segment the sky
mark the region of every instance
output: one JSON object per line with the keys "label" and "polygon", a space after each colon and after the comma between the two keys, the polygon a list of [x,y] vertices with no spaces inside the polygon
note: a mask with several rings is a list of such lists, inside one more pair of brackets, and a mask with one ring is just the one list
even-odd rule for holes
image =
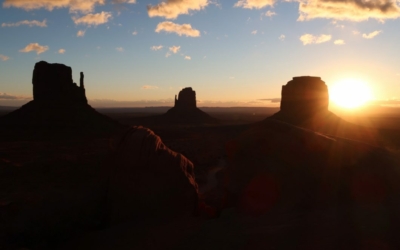
{"label": "sky", "polygon": [[18,105],[32,99],[32,75],[34,64],[42,60],[52,63],[61,63],[72,67],[74,81],[79,83],[79,72],[84,71],[86,93],[89,103],[99,106],[172,106],[174,96],[184,87],[191,87],[196,91],[198,106],[277,106],[277,102],[266,101],[280,97],[281,87],[294,77],[303,75],[320,76],[329,87],[340,81],[351,78],[365,82],[372,89],[374,99],[396,102],[400,97],[400,2],[385,0],[291,0],[287,1],[269,0],[154,0],[3,0],[0,12],[0,105]]}

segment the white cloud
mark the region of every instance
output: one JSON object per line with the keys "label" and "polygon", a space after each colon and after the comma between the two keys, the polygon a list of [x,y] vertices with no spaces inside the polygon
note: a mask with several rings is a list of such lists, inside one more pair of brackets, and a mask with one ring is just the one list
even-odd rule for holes
{"label": "white cloud", "polygon": [[112,0],[112,3],[115,4],[125,4],[123,3],[135,4],[136,2],[136,0]]}
{"label": "white cloud", "polygon": [[131,34],[133,35],[137,35],[138,33],[139,32],[135,31]]}
{"label": "white cloud", "polygon": [[171,53],[169,52],[167,52],[165,56],[167,59],[170,55],[171,57]]}
{"label": "white cloud", "polygon": [[167,19],[176,19],[180,15],[185,14],[189,14],[190,10],[198,11],[203,9],[211,2],[208,0],[167,0],[156,5],[148,5],[147,9],[149,17],[154,17],[158,16],[163,17]]}
{"label": "white cloud", "polygon": [[331,35],[327,35],[323,34],[318,36],[315,36],[311,34],[305,34],[301,36],[300,39],[302,41],[303,45],[312,44],[318,44],[326,42],[330,40],[331,40]]}
{"label": "white cloud", "polygon": [[182,47],[178,46],[171,46],[173,47],[169,47],[169,49],[172,53],[176,54],[180,49]]}
{"label": "white cloud", "polygon": [[344,40],[340,39],[336,40],[334,42],[335,45],[344,45],[345,44]]}
{"label": "white cloud", "polygon": [[18,50],[21,52],[27,53],[33,51],[35,51],[37,54],[38,55],[42,53],[43,53],[49,49],[49,47],[47,46],[42,46],[37,43],[30,43],[24,49]]}
{"label": "white cloud", "polygon": [[147,90],[154,89],[158,89],[158,87],[156,86],[146,85],[144,85],[140,88],[143,89]]}
{"label": "white cloud", "polygon": [[168,33],[175,33],[179,35],[180,36],[184,35],[188,37],[199,37],[200,35],[200,31],[193,28],[192,27],[190,24],[182,24],[182,25],[174,23],[169,21],[165,21],[158,24],[155,30],[155,32],[160,33],[158,32],[164,31]]}
{"label": "white cloud", "polygon": [[71,13],[77,12],[88,13],[93,11],[96,5],[104,5],[106,1],[104,0],[5,0],[3,3],[3,7],[6,8],[12,7],[19,8],[23,9],[27,11],[32,10],[44,8],[50,11],[54,9],[61,8],[69,8]]}
{"label": "white cloud", "polygon": [[26,20],[21,21],[14,23],[2,23],[1,27],[17,27],[22,25],[26,25],[30,27],[36,26],[41,27],[47,27],[46,19],[45,18],[42,22],[35,20],[30,20],[32,21]]}
{"label": "white cloud", "polygon": [[265,16],[270,17],[275,16],[273,15],[277,15],[276,12],[275,12],[268,10],[265,14]]}
{"label": "white cloud", "polygon": [[355,35],[359,35],[361,33],[359,31],[355,30],[351,32]]}
{"label": "white cloud", "polygon": [[116,50],[119,52],[123,52],[125,50],[121,47],[117,47]]}
{"label": "white cloud", "polygon": [[258,31],[256,30],[255,30],[251,32],[251,34],[256,35]]}
{"label": "white cloud", "polygon": [[106,23],[112,18],[112,16],[111,12],[107,12],[101,11],[103,12],[92,14],[88,14],[79,18],[75,17],[72,18],[75,24],[77,25],[81,24],[82,25],[86,25],[91,26],[91,25],[95,26]]}
{"label": "white cloud", "polygon": [[285,34],[284,36],[283,34],[279,36],[279,40],[284,41],[285,39]]}
{"label": "white cloud", "polygon": [[319,18],[323,18],[339,20],[364,21],[370,19],[368,18],[381,20],[388,19],[395,19],[400,17],[400,8],[395,0],[305,0],[303,1],[299,1],[299,11],[300,15],[298,19],[300,21],[304,21]]}
{"label": "white cloud", "polygon": [[185,56],[184,59],[187,60],[191,60],[191,57],[189,56]]}
{"label": "white cloud", "polygon": [[79,30],[77,33],[77,37],[83,37],[85,34],[85,30]]}
{"label": "white cloud", "polygon": [[64,49],[59,49],[58,52],[59,54],[63,54],[67,51]]}
{"label": "white cloud", "polygon": [[363,34],[362,35],[363,38],[367,39],[371,39],[378,35],[383,31],[380,30],[378,31],[374,31],[370,33],[366,34],[365,33]]}
{"label": "white cloud", "polygon": [[164,47],[161,45],[157,46],[152,46],[150,49],[154,51],[160,50]]}
{"label": "white cloud", "polygon": [[233,6],[236,7],[240,7],[248,9],[260,9],[269,6],[273,6],[275,2],[274,0],[240,0]]}
{"label": "white cloud", "polygon": [[0,54],[0,60],[5,61],[9,60],[10,58],[7,56]]}

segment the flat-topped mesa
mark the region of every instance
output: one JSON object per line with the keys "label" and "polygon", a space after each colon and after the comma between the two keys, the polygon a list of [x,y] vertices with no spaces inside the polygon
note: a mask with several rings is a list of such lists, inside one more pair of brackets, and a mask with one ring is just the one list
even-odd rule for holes
{"label": "flat-topped mesa", "polygon": [[327,86],[324,81],[322,81],[320,77],[301,76],[299,77],[295,77],[285,85],[282,86],[281,103],[280,109],[282,113],[300,115],[310,115],[321,112],[327,112],[329,104],[329,95]]}
{"label": "flat-topped mesa", "polygon": [[193,88],[190,87],[188,87],[183,89],[179,92],[178,99],[175,95],[175,106],[173,107],[180,108],[186,108],[184,109],[191,108],[196,108],[196,92],[191,89]]}
{"label": "flat-topped mesa", "polygon": [[83,79],[83,72],[81,72],[80,86],[73,82],[72,75],[72,68],[62,64],[56,64],[58,63],[51,64],[44,61],[39,61],[41,62],[36,63],[34,68],[32,81],[33,87],[33,96],[35,102],[41,101],[62,102],[67,102],[76,103],[87,104],[87,100],[85,94]]}

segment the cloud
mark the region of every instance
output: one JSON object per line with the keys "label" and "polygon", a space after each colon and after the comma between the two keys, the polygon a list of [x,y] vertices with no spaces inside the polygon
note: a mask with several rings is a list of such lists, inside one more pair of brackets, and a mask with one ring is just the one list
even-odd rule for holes
{"label": "cloud", "polygon": [[255,30],[251,32],[251,34],[256,35],[258,31],[256,30]]}
{"label": "cloud", "polygon": [[318,44],[326,42],[330,40],[331,40],[331,35],[327,35],[323,34],[318,36],[315,36],[311,34],[305,34],[301,36],[300,39],[302,41],[303,45],[312,44]]}
{"label": "cloud", "polygon": [[69,8],[70,12],[74,13],[77,12],[88,13],[93,11],[96,5],[104,5],[106,1],[104,0],[5,0],[3,3],[3,7],[6,8],[12,7],[19,8],[23,9],[27,11],[44,8],[50,11],[54,9],[61,8]]}
{"label": "cloud", "polygon": [[9,60],[10,58],[7,56],[0,54],[0,60],[5,61]]}
{"label": "cloud", "polygon": [[63,54],[67,51],[64,49],[59,49],[58,52],[59,54]]}
{"label": "cloud", "polygon": [[28,21],[30,20],[25,20],[14,23],[2,23],[1,27],[17,27],[22,25],[26,25],[30,27],[36,26],[41,27],[47,27],[47,20],[45,19],[41,22],[36,20]]}
{"label": "cloud", "polygon": [[265,14],[265,16],[270,17],[275,16],[273,15],[277,15],[276,12],[275,12],[268,10]]}
{"label": "cloud", "polygon": [[49,49],[49,47],[47,46],[42,46],[37,43],[30,43],[23,49],[19,50],[19,52],[22,52],[27,53],[32,51],[36,51],[37,55],[43,53]]}
{"label": "cloud", "polygon": [[140,88],[143,89],[147,90],[154,89],[158,89],[158,87],[156,86],[146,85],[144,85]]}
{"label": "cloud", "polygon": [[85,34],[85,30],[79,30],[77,33],[77,37],[83,37]]}
{"label": "cloud", "polygon": [[355,30],[351,32],[355,35],[359,35],[361,33],[359,31]]}
{"label": "cloud", "polygon": [[165,56],[167,59],[170,55],[171,57],[171,53],[169,52],[167,52]]}
{"label": "cloud", "polygon": [[161,45],[157,46],[152,46],[150,49],[154,51],[160,50],[164,47]]}
{"label": "cloud", "polygon": [[381,20],[388,19],[395,19],[400,17],[400,7],[397,5],[396,0],[305,0],[299,2],[299,21],[304,21],[318,18],[322,18],[340,20],[361,21],[368,20],[369,18]]}
{"label": "cloud", "polygon": [[344,40],[338,39],[340,40],[335,40],[334,43],[336,45],[344,45],[345,44]]}
{"label": "cloud", "polygon": [[179,51],[181,47],[179,46],[173,46],[168,49],[175,54]]}
{"label": "cloud", "polygon": [[377,31],[374,31],[368,34],[362,34],[362,37],[366,39],[371,39],[373,38],[382,32],[381,30]]}
{"label": "cloud", "polygon": [[284,36],[283,34],[279,36],[279,40],[284,41],[286,37],[285,38],[285,34]]}
{"label": "cloud", "polygon": [[269,6],[273,6],[275,2],[275,0],[240,0],[233,6],[236,7],[240,7],[248,9],[260,9]]}
{"label": "cloud", "polygon": [[27,100],[31,99],[31,97],[27,97],[12,95],[5,93],[0,92],[0,100]]}
{"label": "cloud", "polygon": [[160,33],[158,32],[164,31],[168,33],[175,33],[179,35],[180,36],[184,35],[188,37],[199,37],[200,35],[200,31],[193,28],[192,27],[190,24],[182,24],[182,25],[174,23],[169,21],[165,21],[158,24],[155,30],[155,32]]}
{"label": "cloud", "polygon": [[79,18],[75,17],[72,18],[75,24],[77,25],[81,24],[82,25],[86,25],[91,26],[91,25],[95,26],[106,23],[112,18],[112,16],[111,12],[107,12],[101,11],[103,12],[92,14],[88,14]]}
{"label": "cloud", "polygon": [[185,56],[184,59],[187,60],[191,60],[191,57],[189,56]]}
{"label": "cloud", "polygon": [[148,4],[147,9],[149,17],[154,17],[158,16],[163,17],[167,19],[176,19],[180,15],[185,14],[189,14],[189,11],[192,10],[198,11],[203,9],[211,2],[208,0],[167,0],[165,1],[153,6]]}
{"label": "cloud", "polygon": [[135,31],[131,34],[133,35],[137,35],[138,33],[139,32]]}
{"label": "cloud", "polygon": [[121,47],[117,47],[116,50],[119,52],[123,52],[125,50]]}
{"label": "cloud", "polygon": [[125,4],[123,3],[135,4],[136,2],[136,0],[112,0],[112,3],[115,4]]}
{"label": "cloud", "polygon": [[269,101],[273,103],[280,103],[281,102],[281,98],[268,98],[266,99],[259,99],[257,100],[264,101]]}

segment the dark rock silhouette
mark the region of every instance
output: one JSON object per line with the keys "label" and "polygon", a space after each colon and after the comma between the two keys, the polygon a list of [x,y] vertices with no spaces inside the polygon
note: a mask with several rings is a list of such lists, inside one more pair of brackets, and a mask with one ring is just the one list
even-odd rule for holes
{"label": "dark rock silhouette", "polygon": [[281,101],[281,112],[295,115],[300,116],[307,116],[312,115],[319,112],[328,112],[329,98],[328,89],[324,81],[319,77],[301,76],[303,77],[295,77],[285,85],[282,86]]}
{"label": "dark rock silhouette", "polygon": [[175,95],[175,103],[174,107],[178,108],[179,109],[189,109],[196,108],[196,95],[195,91],[193,91],[191,87],[188,87],[183,89],[179,92],[178,99]]}
{"label": "dark rock silhouette", "polygon": [[300,77],[295,77],[285,85],[282,86],[282,91],[280,111],[265,120],[273,119],[283,121],[288,123],[334,136],[338,136],[348,138],[364,141],[378,145],[377,136],[378,131],[349,123],[328,110],[329,102],[329,94],[327,86],[323,80],[319,77],[302,76]]}
{"label": "dark rock silhouette", "polygon": [[87,100],[85,94],[83,79],[83,72],[81,72],[80,77],[80,83],[79,87],[73,82],[72,75],[72,71],[71,67],[66,66],[62,64],[50,64],[44,61],[39,61],[41,62],[36,63],[34,68],[32,81],[33,87],[33,97],[35,101],[69,102],[80,103],[86,104]]}
{"label": "dark rock silhouette", "polygon": [[0,118],[0,126],[4,126],[13,129],[24,128],[24,131],[32,130],[37,132],[40,131],[66,129],[76,130],[77,133],[89,130],[89,133],[95,133],[103,131],[112,131],[120,126],[117,122],[99,113],[87,104],[84,85],[84,76],[82,71],[80,75],[80,82],[79,86],[72,81],[72,68],[61,64],[50,64],[44,61],[36,62],[33,72],[32,82],[33,86],[33,94],[34,100],[24,105],[20,108]]}
{"label": "dark rock silhouette", "polygon": [[131,220],[138,221],[158,218],[163,219],[186,215],[191,215],[198,209],[198,187],[195,179],[193,163],[182,155],[169,149],[154,132],[144,127],[138,126],[129,129],[113,141],[113,148],[115,152],[110,169],[110,182],[108,196],[108,201],[110,208],[110,223],[114,224]]}
{"label": "dark rock silhouette", "polygon": [[203,111],[196,107],[196,93],[192,90],[193,89],[189,87],[182,89],[179,93],[178,100],[175,95],[175,106],[169,110],[160,118],[166,122],[177,123],[201,123],[215,123],[219,121],[212,117]]}

